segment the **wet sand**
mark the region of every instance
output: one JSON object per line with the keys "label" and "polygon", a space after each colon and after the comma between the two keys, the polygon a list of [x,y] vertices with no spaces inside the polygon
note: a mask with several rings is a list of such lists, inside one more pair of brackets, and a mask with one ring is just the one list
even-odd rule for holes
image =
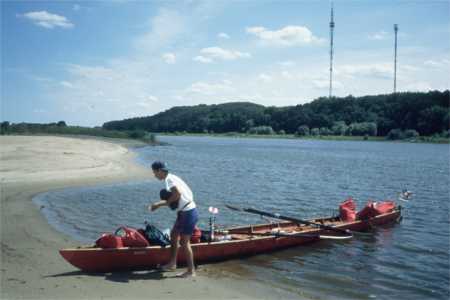
{"label": "wet sand", "polygon": [[220,265],[204,265],[199,268],[197,277],[186,279],[174,278],[175,272],[163,273],[152,271],[128,272],[101,274],[87,274],[78,270],[66,262],[58,253],[58,249],[79,245],[75,241],[51,227],[32,201],[33,197],[41,192],[68,187],[83,186],[152,178],[151,170],[139,165],[134,161],[135,154],[128,148],[139,144],[127,141],[118,141],[90,138],[75,138],[40,136],[0,136],[1,227],[1,299],[172,299],[261,299],[298,298],[298,296],[267,286],[255,281],[227,275],[225,271],[220,270]]}

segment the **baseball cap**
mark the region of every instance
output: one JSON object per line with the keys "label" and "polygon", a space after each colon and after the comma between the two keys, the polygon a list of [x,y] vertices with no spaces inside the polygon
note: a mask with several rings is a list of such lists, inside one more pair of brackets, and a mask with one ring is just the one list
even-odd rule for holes
{"label": "baseball cap", "polygon": [[152,166],[151,166],[153,170],[158,170],[169,171],[169,170],[166,163],[165,163],[161,161],[156,161],[154,162],[153,162]]}

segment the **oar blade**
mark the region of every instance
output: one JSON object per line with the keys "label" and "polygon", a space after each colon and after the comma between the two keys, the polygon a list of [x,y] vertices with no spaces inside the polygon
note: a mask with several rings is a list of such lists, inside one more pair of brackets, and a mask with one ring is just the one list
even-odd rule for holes
{"label": "oar blade", "polygon": [[225,203],[225,207],[227,207],[229,209],[236,211],[242,211],[240,212],[244,211],[243,209],[238,207],[226,204]]}

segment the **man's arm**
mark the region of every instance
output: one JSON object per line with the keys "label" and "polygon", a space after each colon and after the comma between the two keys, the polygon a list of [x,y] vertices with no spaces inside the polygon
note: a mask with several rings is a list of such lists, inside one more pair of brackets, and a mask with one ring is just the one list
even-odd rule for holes
{"label": "man's arm", "polygon": [[175,186],[171,188],[171,196],[166,200],[161,200],[150,205],[148,210],[153,211],[163,206],[167,206],[171,203],[175,202],[179,200],[181,195],[176,187]]}

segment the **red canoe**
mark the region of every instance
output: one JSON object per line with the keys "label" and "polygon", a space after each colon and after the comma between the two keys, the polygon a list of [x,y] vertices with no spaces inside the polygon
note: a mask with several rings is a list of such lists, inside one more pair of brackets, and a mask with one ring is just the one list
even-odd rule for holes
{"label": "red canoe", "polygon": [[[326,235],[336,235],[335,231],[309,225],[302,225],[288,221],[283,222],[230,228],[222,233],[227,235],[228,240],[192,244],[195,259],[196,263],[201,263],[217,261],[269,252],[285,248],[316,242]],[[81,246],[83,247],[62,249],[59,252],[69,263],[83,271],[90,272],[108,272],[122,270],[138,270],[155,268],[168,262],[170,255],[170,247],[163,248],[159,246],[153,246],[137,248],[126,247],[113,249],[104,249],[92,246]],[[343,222],[337,217],[315,219],[308,221],[327,225],[341,229],[349,229],[355,231],[363,231],[374,226],[392,223],[400,219],[401,215],[401,208],[396,208],[392,211],[363,221],[359,220],[352,222]],[[178,256],[178,265],[185,265],[185,258],[181,250]],[[216,232],[216,237],[220,238],[221,234]]]}

